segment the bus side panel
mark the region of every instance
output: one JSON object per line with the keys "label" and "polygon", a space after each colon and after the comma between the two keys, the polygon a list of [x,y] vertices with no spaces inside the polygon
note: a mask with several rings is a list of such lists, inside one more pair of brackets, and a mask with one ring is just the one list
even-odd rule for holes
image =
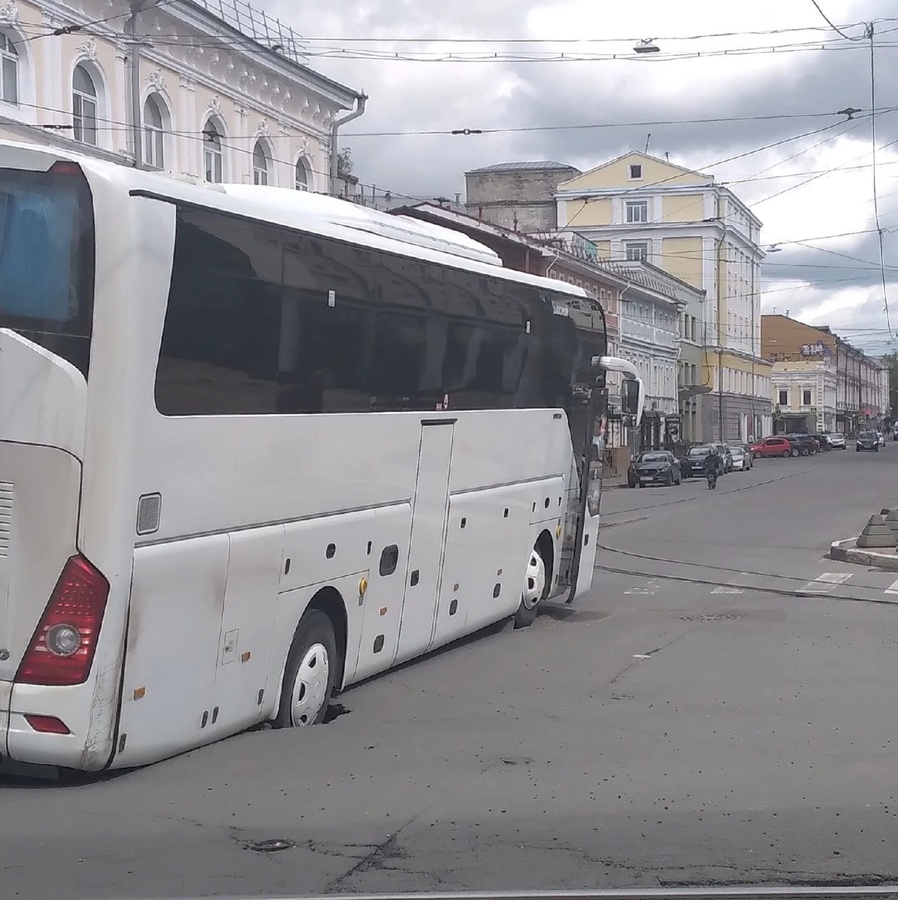
{"label": "bus side panel", "polygon": [[[350,647],[347,660],[344,686],[389,668],[395,656],[398,644],[404,580],[407,571],[408,555],[408,543],[411,526],[411,506],[406,503],[377,510],[368,581],[368,589],[364,596],[359,596],[357,604],[361,609],[360,637],[354,658]],[[349,609],[350,618],[355,612]]]}
{"label": "bus side panel", "polygon": [[580,559],[579,570],[575,600],[589,592],[591,588],[594,570],[599,530],[599,516],[591,516],[587,512],[583,538],[583,547]]}
{"label": "bus side panel", "polygon": [[275,619],[279,581],[283,569],[284,547],[284,526],[277,525],[230,533],[228,573],[215,679],[214,702],[207,731],[209,740],[215,739],[256,724],[262,716],[263,695],[269,670],[272,631]]}
{"label": "bus side panel", "polygon": [[139,548],[135,552],[117,750],[113,767],[141,765],[202,745],[212,739],[206,729],[212,708],[227,576],[229,551],[229,535],[221,534]]}
{"label": "bus side panel", "polygon": [[444,572],[441,595],[432,649],[514,613],[518,606],[527,561],[532,544],[530,519],[532,508],[545,490],[545,486],[530,483],[461,494],[451,496]]}

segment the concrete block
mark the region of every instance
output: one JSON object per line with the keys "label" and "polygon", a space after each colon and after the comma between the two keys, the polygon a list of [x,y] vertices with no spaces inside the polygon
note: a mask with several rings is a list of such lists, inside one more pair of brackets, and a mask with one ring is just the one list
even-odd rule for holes
{"label": "concrete block", "polygon": [[898,533],[898,508],[884,512],[886,524],[888,524],[892,531]]}
{"label": "concrete block", "polygon": [[895,548],[898,543],[898,535],[882,515],[872,515],[857,541],[857,546],[861,548]]}

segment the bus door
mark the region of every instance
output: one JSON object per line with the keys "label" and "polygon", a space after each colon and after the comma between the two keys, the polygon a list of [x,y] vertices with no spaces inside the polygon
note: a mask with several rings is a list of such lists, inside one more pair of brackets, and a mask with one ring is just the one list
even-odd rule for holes
{"label": "bus door", "polygon": [[449,480],[456,419],[422,420],[415,491],[412,503],[412,523],[396,662],[404,661],[424,651],[430,645],[437,613],[444,553],[448,506]]}

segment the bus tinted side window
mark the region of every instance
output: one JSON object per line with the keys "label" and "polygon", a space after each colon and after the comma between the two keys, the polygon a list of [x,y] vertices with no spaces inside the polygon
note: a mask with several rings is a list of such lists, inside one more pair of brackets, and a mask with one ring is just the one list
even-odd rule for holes
{"label": "bus tinted side window", "polygon": [[181,208],[178,213],[173,270],[156,381],[156,405],[163,415],[211,415],[378,411],[390,409],[434,410],[448,394],[450,409],[559,406],[558,363],[546,302],[529,286],[370,250],[205,209]]}

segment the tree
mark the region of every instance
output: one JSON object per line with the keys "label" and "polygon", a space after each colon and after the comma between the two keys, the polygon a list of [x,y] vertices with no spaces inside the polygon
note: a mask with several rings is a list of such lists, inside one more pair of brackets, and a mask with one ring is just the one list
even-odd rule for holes
{"label": "tree", "polygon": [[346,147],[338,152],[337,161],[337,168],[338,176],[343,177],[351,175],[353,170],[353,162],[350,147]]}

